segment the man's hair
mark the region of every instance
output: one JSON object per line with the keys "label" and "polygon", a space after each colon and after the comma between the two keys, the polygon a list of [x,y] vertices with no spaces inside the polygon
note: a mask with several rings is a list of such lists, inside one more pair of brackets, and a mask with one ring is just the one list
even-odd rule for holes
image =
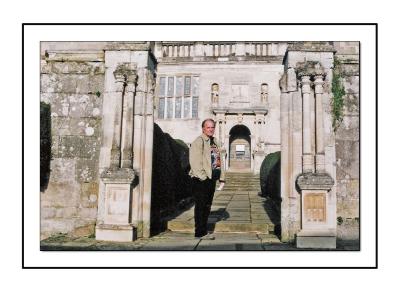
{"label": "man's hair", "polygon": [[213,123],[215,127],[215,123],[216,124],[214,120],[210,118],[206,119],[202,122],[201,127],[203,128],[206,122],[209,121],[213,122]]}

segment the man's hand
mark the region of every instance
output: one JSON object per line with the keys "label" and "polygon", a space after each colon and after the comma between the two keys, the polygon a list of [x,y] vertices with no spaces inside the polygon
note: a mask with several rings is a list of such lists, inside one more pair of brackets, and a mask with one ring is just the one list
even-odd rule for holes
{"label": "man's hand", "polygon": [[217,191],[219,191],[223,190],[225,183],[224,182],[220,182],[219,187],[218,186]]}

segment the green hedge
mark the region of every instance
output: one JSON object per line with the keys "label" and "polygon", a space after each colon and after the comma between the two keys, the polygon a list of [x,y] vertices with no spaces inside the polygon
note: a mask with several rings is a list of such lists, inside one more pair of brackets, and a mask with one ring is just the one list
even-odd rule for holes
{"label": "green hedge", "polygon": [[263,196],[268,197],[279,199],[280,197],[280,165],[281,151],[273,153],[266,156],[262,163],[260,171],[260,180],[261,188]]}
{"label": "green hedge", "polygon": [[47,186],[49,178],[50,172],[51,150],[51,112],[50,105],[40,101],[40,187],[43,191]]}
{"label": "green hedge", "polygon": [[173,215],[180,210],[184,202],[191,201],[192,195],[190,178],[188,174],[189,170],[189,148],[182,140],[175,140],[168,134],[163,132],[157,124],[154,124],[153,168],[152,179],[151,225],[152,233],[163,231],[163,218]]}

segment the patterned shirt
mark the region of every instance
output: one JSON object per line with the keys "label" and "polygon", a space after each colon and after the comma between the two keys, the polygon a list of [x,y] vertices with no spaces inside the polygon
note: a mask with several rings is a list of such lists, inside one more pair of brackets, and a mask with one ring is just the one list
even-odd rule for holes
{"label": "patterned shirt", "polygon": [[211,137],[210,139],[211,157],[212,177],[212,179],[217,180],[220,178],[221,172],[221,161],[220,152],[217,146],[214,142],[214,138]]}

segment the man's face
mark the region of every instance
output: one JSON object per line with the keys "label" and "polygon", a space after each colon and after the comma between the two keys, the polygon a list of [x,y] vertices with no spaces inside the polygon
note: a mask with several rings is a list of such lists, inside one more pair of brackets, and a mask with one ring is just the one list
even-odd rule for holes
{"label": "man's face", "polygon": [[202,132],[209,137],[212,137],[214,134],[215,130],[215,126],[213,122],[211,121],[206,121],[202,129]]}

